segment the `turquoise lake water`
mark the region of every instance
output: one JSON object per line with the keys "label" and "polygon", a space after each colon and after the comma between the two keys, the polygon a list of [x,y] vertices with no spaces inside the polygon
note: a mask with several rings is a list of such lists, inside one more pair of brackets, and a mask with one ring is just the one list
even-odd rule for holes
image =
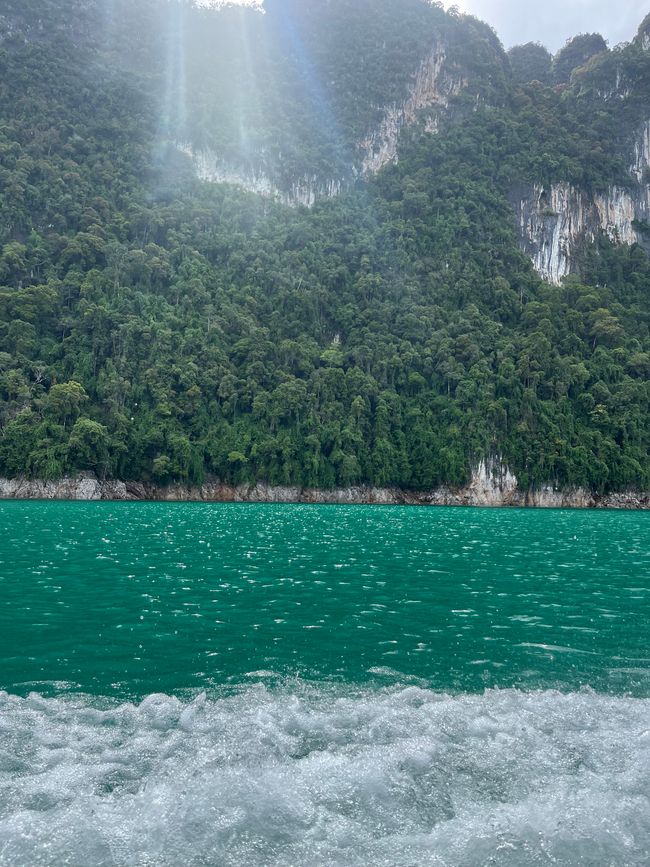
{"label": "turquoise lake water", "polygon": [[649,864],[650,856],[650,513],[254,505],[11,502],[0,504],[0,811],[0,865],[422,865]]}

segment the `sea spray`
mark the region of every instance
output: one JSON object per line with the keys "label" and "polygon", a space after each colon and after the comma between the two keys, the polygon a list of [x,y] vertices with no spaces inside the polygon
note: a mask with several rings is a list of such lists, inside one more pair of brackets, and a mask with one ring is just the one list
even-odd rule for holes
{"label": "sea spray", "polygon": [[100,698],[49,698],[0,695],[0,864],[7,867],[178,865],[397,865],[627,865],[646,865],[650,842],[650,700],[604,696],[593,693],[488,691],[481,695],[445,695],[414,686],[377,688],[309,684],[294,680],[272,690],[257,683],[221,697],[201,695],[188,703],[166,695],[151,695],[139,704],[114,705]]}

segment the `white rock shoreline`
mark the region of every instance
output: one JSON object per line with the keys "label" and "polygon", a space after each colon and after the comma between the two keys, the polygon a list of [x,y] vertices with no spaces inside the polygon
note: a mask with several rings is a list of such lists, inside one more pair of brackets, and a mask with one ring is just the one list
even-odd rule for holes
{"label": "white rock shoreline", "polygon": [[581,488],[558,490],[549,485],[533,490],[519,490],[512,477],[490,477],[479,469],[467,486],[462,488],[441,487],[428,491],[415,491],[392,487],[355,486],[330,490],[269,485],[265,483],[247,484],[234,486],[217,481],[207,481],[200,486],[181,484],[157,485],[151,483],[101,480],[87,474],[54,481],[20,479],[0,479],[0,500],[26,500],[147,501],[336,504],[414,505],[421,506],[476,506],[558,508],[595,508],[639,510],[650,509],[650,493],[629,491],[601,495]]}

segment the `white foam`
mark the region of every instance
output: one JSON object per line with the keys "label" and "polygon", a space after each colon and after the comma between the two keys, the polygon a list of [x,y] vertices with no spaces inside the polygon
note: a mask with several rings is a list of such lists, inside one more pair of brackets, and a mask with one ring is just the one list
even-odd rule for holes
{"label": "white foam", "polygon": [[265,865],[454,865],[646,865],[650,842],[650,700],[549,692],[490,691],[480,696],[445,696],[414,686],[377,690],[310,686],[296,682],[275,692],[257,684],[220,700],[200,696],[189,704],[164,695],[152,695],[140,704],[103,709],[97,699],[19,698],[0,693],[0,864],[15,867],[171,865]]}

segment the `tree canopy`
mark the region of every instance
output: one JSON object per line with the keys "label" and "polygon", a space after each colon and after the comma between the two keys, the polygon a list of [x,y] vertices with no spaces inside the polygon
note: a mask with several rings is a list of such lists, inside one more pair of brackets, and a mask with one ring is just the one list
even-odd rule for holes
{"label": "tree canopy", "polygon": [[[83,470],[114,478],[200,482],[208,473],[229,482],[255,481],[329,487],[363,482],[416,488],[463,483],[480,458],[499,454],[524,484],[582,485],[601,491],[650,485],[650,264],[641,246],[617,246],[603,236],[581,250],[578,273],[559,287],[543,284],[520,247],[509,196],[518,184],[564,180],[591,190],[628,182],[633,139],[649,114],[650,60],[639,44],[600,54],[567,46],[554,73],[570,83],[558,90],[528,76],[539,47],[506,56],[489,27],[416,0],[333,0],[329,4],[269,2],[267,16],[236,9],[207,12],[156,0],[58,3],[53,0],[5,0],[0,50],[0,474],[52,478]],[[349,181],[339,198],[318,200],[312,209],[292,208],[225,184],[203,184],[178,146],[179,129],[225,154],[265,154],[288,183],[307,172],[330,178],[353,163],[356,144],[407,91],[424,56],[442,38],[453,67],[467,86],[453,99],[436,135],[421,122],[402,132],[398,161],[373,177]],[[228,32],[241,50],[247,32],[248,54],[228,50]],[[618,86],[625,97],[606,97]]]}

